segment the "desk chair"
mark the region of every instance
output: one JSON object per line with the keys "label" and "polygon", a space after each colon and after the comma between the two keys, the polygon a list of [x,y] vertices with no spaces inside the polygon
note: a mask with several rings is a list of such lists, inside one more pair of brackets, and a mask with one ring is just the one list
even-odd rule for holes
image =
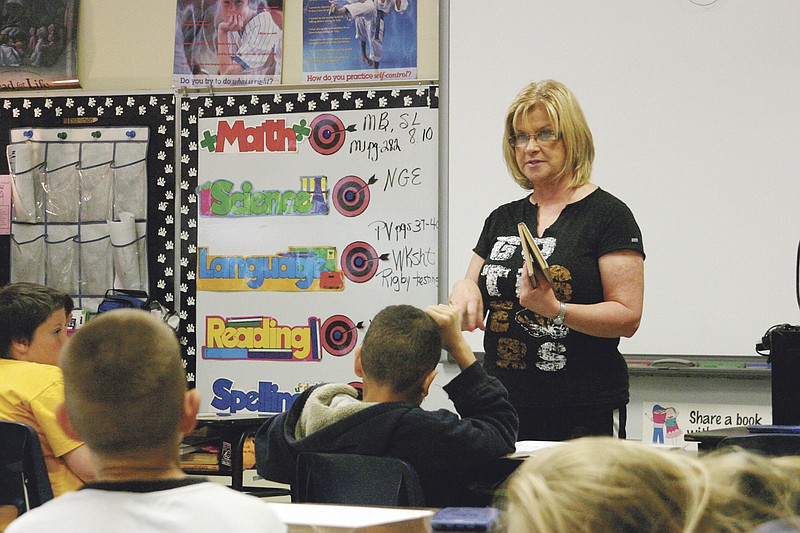
{"label": "desk chair", "polygon": [[800,434],[758,433],[750,434],[730,436],[723,438],[717,447],[734,446],[772,456],[800,455]]}
{"label": "desk chair", "polygon": [[0,421],[0,506],[9,505],[16,507],[17,516],[52,499],[53,494],[38,436],[35,430],[26,424],[9,421]]}
{"label": "desk chair", "polygon": [[292,501],[304,503],[323,503],[365,505],[421,507],[425,505],[424,497],[416,471],[407,463],[397,458],[344,454],[313,453],[307,452],[298,455],[295,483],[292,486]]}

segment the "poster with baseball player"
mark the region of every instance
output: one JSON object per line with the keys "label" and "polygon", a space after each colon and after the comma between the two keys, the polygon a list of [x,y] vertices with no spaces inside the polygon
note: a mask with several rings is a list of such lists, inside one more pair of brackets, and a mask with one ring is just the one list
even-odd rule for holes
{"label": "poster with baseball player", "polygon": [[197,87],[210,86],[220,87],[265,86],[281,83],[283,27],[283,0],[177,0],[173,79],[173,86]]}
{"label": "poster with baseball player", "polygon": [[305,0],[303,10],[303,74],[305,83],[367,82],[378,81],[402,81],[415,79],[417,63],[417,0]]}

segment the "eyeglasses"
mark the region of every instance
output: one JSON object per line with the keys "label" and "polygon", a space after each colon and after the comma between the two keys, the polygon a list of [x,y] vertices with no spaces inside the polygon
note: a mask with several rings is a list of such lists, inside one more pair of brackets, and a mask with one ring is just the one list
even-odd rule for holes
{"label": "eyeglasses", "polygon": [[549,129],[542,129],[532,135],[525,133],[517,133],[509,137],[509,143],[516,148],[523,148],[527,147],[531,138],[533,138],[538,146],[547,146],[557,141],[559,137],[555,132]]}

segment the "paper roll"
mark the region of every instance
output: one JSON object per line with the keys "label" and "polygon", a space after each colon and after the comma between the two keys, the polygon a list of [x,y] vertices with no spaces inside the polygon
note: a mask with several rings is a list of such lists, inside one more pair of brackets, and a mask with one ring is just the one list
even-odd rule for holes
{"label": "paper roll", "polygon": [[20,222],[36,222],[35,211],[35,196],[36,184],[34,178],[38,173],[32,171],[32,165],[33,156],[30,143],[12,144],[7,146],[7,158],[13,181],[12,187],[14,220]]}
{"label": "paper roll", "polygon": [[119,283],[115,283],[116,288],[141,290],[142,286],[140,272],[136,225],[134,214],[127,212],[122,212],[118,214],[119,221],[108,221],[109,234],[113,250],[115,273]]}

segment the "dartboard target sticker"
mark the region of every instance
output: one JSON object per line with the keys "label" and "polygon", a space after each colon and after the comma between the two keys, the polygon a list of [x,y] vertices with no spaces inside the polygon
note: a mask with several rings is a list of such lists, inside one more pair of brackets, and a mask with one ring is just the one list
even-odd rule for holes
{"label": "dartboard target sticker", "polygon": [[368,281],[377,273],[379,266],[379,258],[375,250],[367,243],[360,241],[356,241],[347,246],[342,253],[341,266],[342,270],[347,278],[357,283],[363,283]]}
{"label": "dartboard target sticker", "polygon": [[359,177],[350,175],[343,178],[338,181],[334,187],[332,195],[333,204],[337,211],[344,216],[349,217],[354,217],[359,215],[365,211],[369,204],[370,198],[369,186]]}
{"label": "dartboard target sticker", "polygon": [[326,351],[334,356],[343,356],[351,352],[356,346],[358,339],[358,334],[356,325],[347,317],[343,315],[334,315],[327,319],[323,324],[321,328],[321,336],[322,344]]}
{"label": "dartboard target sticker", "polygon": [[313,149],[322,155],[330,155],[335,153],[344,145],[346,128],[337,116],[330,114],[323,114],[316,117],[310,124],[311,134],[309,137],[309,141]]}

